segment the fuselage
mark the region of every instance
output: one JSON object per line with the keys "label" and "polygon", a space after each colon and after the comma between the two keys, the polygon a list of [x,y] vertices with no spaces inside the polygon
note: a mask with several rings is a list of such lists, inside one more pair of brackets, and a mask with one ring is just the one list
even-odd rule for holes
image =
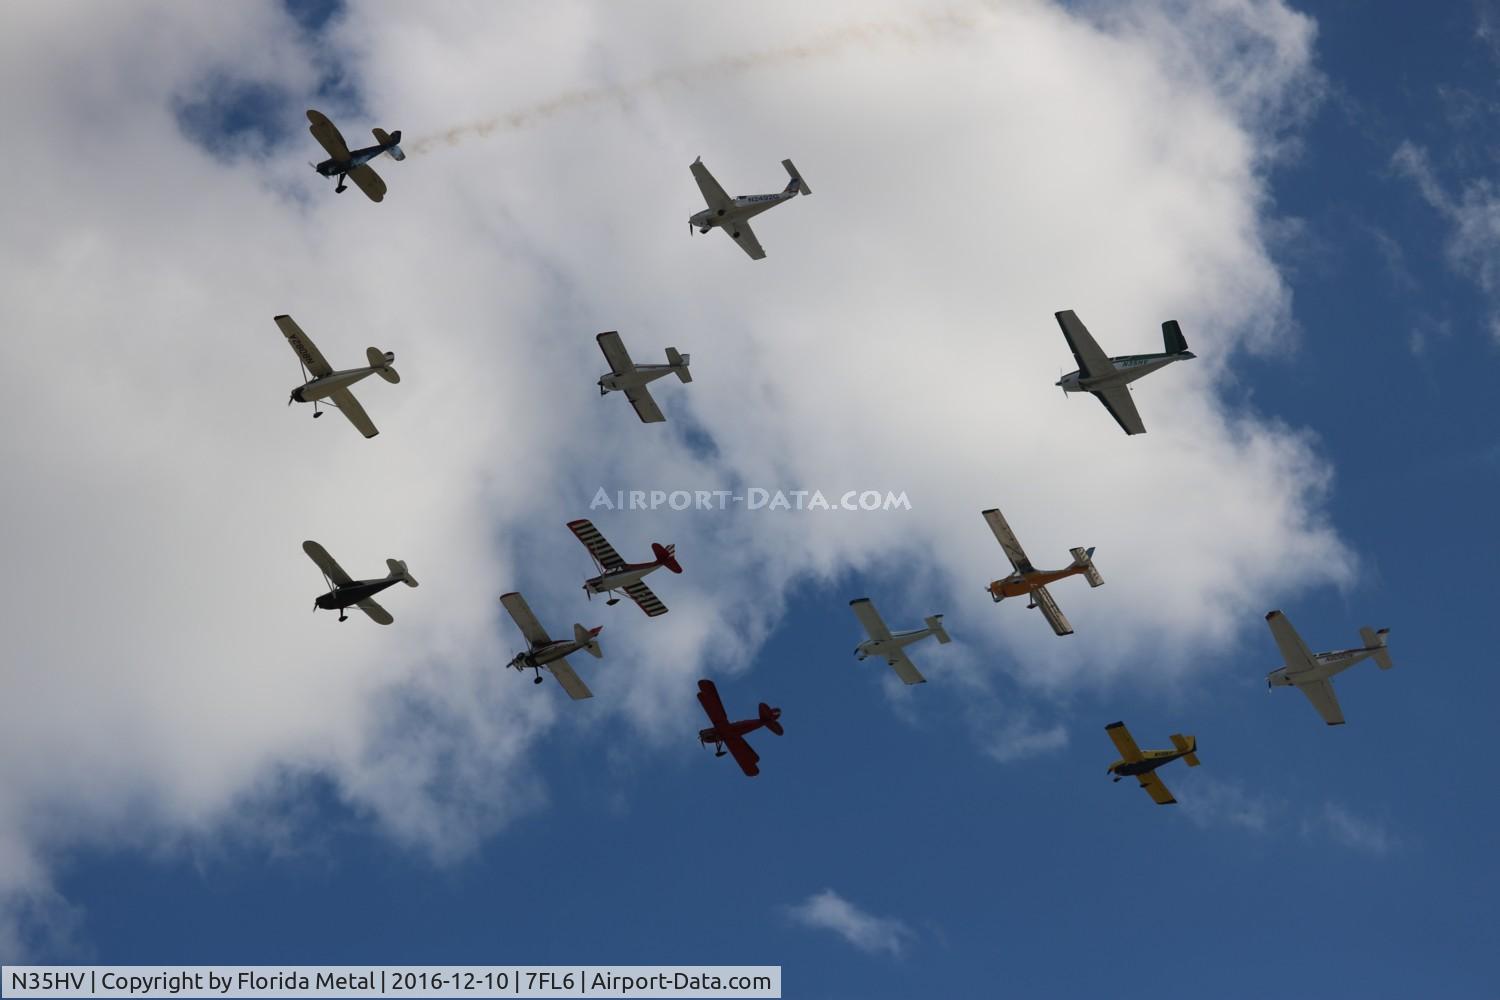
{"label": "fuselage", "polygon": [[[517,655],[512,662],[513,666],[520,664],[526,667],[539,667],[564,658],[583,649],[585,645],[573,639],[555,640],[548,643],[533,646],[528,650]],[[594,637],[603,627],[590,630],[589,635]]]}
{"label": "fuselage", "polygon": [[1170,762],[1181,758],[1194,751],[1195,749],[1183,751],[1176,750],[1144,751],[1142,759],[1135,761],[1116,760],[1109,768],[1109,773],[1119,776],[1135,776],[1152,771]]}
{"label": "fuselage", "polygon": [[789,190],[776,193],[750,196],[738,196],[733,199],[732,204],[724,209],[704,209],[690,217],[690,224],[704,232],[714,227],[723,227],[732,228],[734,222],[743,221],[755,216],[782,202],[797,196],[799,192],[795,190]]}
{"label": "fuselage", "polygon": [[998,601],[1006,598],[1022,596],[1037,588],[1074,575],[1079,575],[1087,572],[1088,567],[1079,565],[1053,571],[1034,571],[1027,573],[1014,573],[1007,577],[993,582],[989,586],[989,590],[994,600]]}
{"label": "fuselage", "polygon": [[1083,378],[1081,371],[1076,370],[1060,378],[1056,384],[1067,392],[1081,392],[1094,391],[1108,386],[1128,383],[1176,361],[1195,358],[1191,352],[1184,351],[1172,354],[1165,353],[1112,357],[1108,359],[1114,370],[1092,378]]}
{"label": "fuselage", "polygon": [[311,380],[301,386],[293,389],[291,393],[291,400],[298,402],[310,402],[327,397],[339,389],[345,388],[362,380],[381,369],[371,366],[339,371]]}
{"label": "fuselage", "polygon": [[755,718],[730,723],[726,732],[721,732],[720,727],[711,727],[700,730],[700,744],[707,745],[721,743],[728,735],[743,736],[767,725],[764,719]]}
{"label": "fuselage", "polygon": [[884,657],[909,645],[934,634],[932,628],[925,628],[894,633],[888,638],[878,639],[869,639],[860,643],[854,652],[860,661],[870,656]]}
{"label": "fuselage", "polygon": [[1275,686],[1288,686],[1326,680],[1371,656],[1381,647],[1371,648],[1362,647],[1317,654],[1313,656],[1313,667],[1295,672],[1284,666],[1270,673],[1267,679],[1269,684]]}
{"label": "fuselage", "polygon": [[637,582],[645,576],[662,566],[661,562],[648,562],[650,563],[629,564],[594,577],[585,582],[584,589],[591,594],[602,594],[619,589]]}
{"label": "fuselage", "polygon": [[348,159],[329,158],[316,165],[315,169],[321,176],[330,177],[346,174],[356,167],[369,162],[397,144],[393,142],[389,144],[381,144],[352,151]]}
{"label": "fuselage", "polygon": [[608,373],[599,379],[598,384],[603,392],[616,391],[640,387],[675,371],[673,365],[648,364],[635,366],[633,371],[624,373]]}
{"label": "fuselage", "polygon": [[315,603],[317,607],[327,610],[343,610],[400,582],[400,578],[395,576],[381,579],[357,581],[337,587],[316,599]]}

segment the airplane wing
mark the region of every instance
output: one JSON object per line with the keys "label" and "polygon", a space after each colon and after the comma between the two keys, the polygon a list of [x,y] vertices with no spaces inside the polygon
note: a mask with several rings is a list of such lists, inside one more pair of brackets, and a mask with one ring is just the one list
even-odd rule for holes
{"label": "airplane wing", "polygon": [[983,512],[984,517],[1015,570],[1021,573],[1032,572],[1034,569],[1003,516],[998,509],[990,509]]}
{"label": "airplane wing", "polygon": [[1106,726],[1106,731],[1116,746],[1123,760],[1130,762],[1141,760],[1144,756],[1123,722],[1116,722]]}
{"label": "airplane wing", "polygon": [[624,566],[626,563],[588,519],[581,519],[570,522],[567,525],[586,547],[597,562],[607,571]]}
{"label": "airplane wing", "polygon": [[314,378],[321,377],[331,374],[333,370],[315,345],[292,319],[289,315],[278,315],[274,320],[303,365]]}
{"label": "airplane wing", "polygon": [[362,164],[349,171],[347,176],[364,192],[372,202],[381,202],[386,192],[386,186],[378,174],[367,164]]}
{"label": "airplane wing", "polygon": [[897,676],[905,683],[909,685],[925,683],[926,679],[915,667],[903,651],[899,650],[888,656],[888,663],[893,669]]}
{"label": "airplane wing", "polygon": [[584,700],[592,697],[592,692],[572,668],[564,657],[550,662],[547,666],[567,694],[574,700]]}
{"label": "airplane wing", "polygon": [[1324,679],[1305,683],[1297,684],[1297,688],[1305,695],[1328,725],[1341,725],[1345,723],[1340,706],[1336,698],[1333,686],[1329,680]]}
{"label": "airplane wing", "polygon": [[725,230],[748,255],[752,259],[763,259],[766,255],[747,220],[735,224],[732,230],[728,229]]}
{"label": "airplane wing", "polygon": [[665,417],[649,391],[644,385],[625,389],[624,392],[643,423],[665,422]]}
{"label": "airplane wing", "polygon": [[1129,387],[1123,384],[1103,390],[1091,390],[1092,395],[1097,398],[1116,421],[1130,435],[1146,433],[1146,429],[1135,405]]}
{"label": "airplane wing", "polygon": [[1280,610],[1267,613],[1266,619],[1289,674],[1293,674],[1313,669],[1316,665],[1315,658],[1284,614]]}
{"label": "airplane wing", "polygon": [[703,679],[698,682],[699,692],[697,697],[712,725],[722,733],[728,728],[729,724],[725,710],[715,685],[711,680]]}
{"label": "airplane wing", "polygon": [[732,204],[732,200],[698,158],[690,168],[708,207],[715,210],[729,208]]}
{"label": "airplane wing", "polygon": [[350,158],[350,152],[342,136],[329,119],[320,112],[310,109],[305,113],[310,123],[309,129],[311,133],[329,154],[333,159],[346,160]]}
{"label": "airplane wing", "polygon": [[1151,771],[1137,776],[1140,784],[1157,804],[1176,804],[1175,798],[1155,772]]}
{"label": "airplane wing", "polygon": [[552,641],[539,621],[529,607],[519,592],[513,592],[500,596],[500,602],[511,616],[527,641],[533,645],[541,645]]}
{"label": "airplane wing", "polygon": [[1065,636],[1073,633],[1070,623],[1063,614],[1053,598],[1044,586],[1040,586],[1033,589],[1029,595],[1058,636]]}
{"label": "airplane wing", "polygon": [[1092,336],[1073,311],[1067,310],[1055,314],[1057,320],[1076,360],[1082,378],[1092,378],[1115,371],[1114,367]]}
{"label": "airplane wing", "polygon": [[390,625],[394,619],[381,605],[371,598],[367,598],[357,602],[356,606],[375,622],[382,625]]}
{"label": "airplane wing", "polygon": [[656,617],[667,613],[668,609],[643,582],[638,581],[622,588],[623,592],[635,602],[648,617]]}
{"label": "airplane wing", "polygon": [[614,331],[599,333],[596,339],[613,373],[622,374],[632,372],[635,367],[618,333]]}
{"label": "airplane wing", "polygon": [[327,398],[367,439],[377,435],[378,431],[371,420],[348,388],[341,387],[331,392]]}
{"label": "airplane wing", "polygon": [[304,551],[315,563],[329,580],[336,586],[341,586],[353,583],[352,579],[318,542],[312,540],[308,540],[303,543]]}
{"label": "airplane wing", "polygon": [[871,639],[882,640],[891,638],[891,633],[871,601],[867,598],[861,598],[850,601],[850,607]]}
{"label": "airplane wing", "polygon": [[759,774],[759,756],[743,737],[731,734],[725,737],[723,744],[746,776],[755,776]]}

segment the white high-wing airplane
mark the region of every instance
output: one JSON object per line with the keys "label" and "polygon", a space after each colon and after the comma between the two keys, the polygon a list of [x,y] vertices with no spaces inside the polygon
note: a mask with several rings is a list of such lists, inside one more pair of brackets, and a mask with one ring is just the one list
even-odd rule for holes
{"label": "white high-wing airplane", "polygon": [[690,233],[694,230],[707,234],[711,228],[718,227],[731,236],[752,259],[761,259],[766,256],[747,220],[776,205],[802,194],[811,194],[810,190],[790,160],[783,160],[782,164],[792,179],[783,191],[773,194],[730,197],[718,183],[702,163],[700,156],[690,167],[708,207],[690,217]]}
{"label": "white high-wing airplane", "polygon": [[1273,686],[1296,686],[1305,695],[1328,725],[1341,725],[1345,722],[1330,679],[1334,675],[1367,658],[1373,658],[1382,671],[1394,666],[1387,651],[1388,629],[1373,630],[1367,626],[1360,629],[1363,647],[1315,654],[1311,652],[1282,612],[1274,609],[1265,616],[1285,663],[1283,667],[1268,674],[1268,690]]}
{"label": "white high-wing airplane", "polygon": [[884,657],[902,681],[909,685],[925,683],[926,679],[915,667],[906,655],[904,647],[929,636],[935,636],[940,644],[947,644],[951,640],[942,625],[942,614],[925,618],[925,628],[894,633],[888,628],[869,598],[860,598],[850,601],[851,608],[870,638],[857,646],[854,653],[861,662],[869,656]]}
{"label": "white high-wing airplane", "polygon": [[376,436],[378,431],[350,390],[349,386],[375,373],[389,383],[398,383],[401,377],[393,367],[395,354],[370,347],[367,351],[368,367],[334,371],[311,340],[288,315],[278,315],[274,320],[298,357],[306,382],[291,392],[289,402],[313,402],[315,418],[321,416],[318,404],[320,400],[342,412],[367,439]]}
{"label": "white high-wing airplane", "polygon": [[668,374],[676,374],[682,383],[693,381],[689,369],[690,355],[680,354],[674,346],[666,349],[667,364],[634,364],[624,346],[618,332],[611,331],[598,334],[596,340],[612,370],[598,379],[601,396],[613,391],[623,391],[642,422],[664,422],[665,418],[647,388],[647,384]]}
{"label": "white high-wing airplane", "polygon": [[501,596],[500,601],[517,625],[528,643],[528,650],[518,653],[507,665],[520,671],[531,669],[536,671],[535,684],[542,683],[540,668],[546,666],[571,698],[575,700],[591,699],[592,693],[566,660],[566,656],[582,650],[597,658],[602,658],[602,651],[596,637],[603,627],[589,629],[575,623],[572,640],[552,640],[520,594],[514,591]]}
{"label": "white high-wing airplane", "polygon": [[1080,368],[1060,378],[1056,384],[1066,392],[1092,392],[1129,435],[1145,433],[1145,428],[1131,397],[1129,383],[1174,362],[1193,358],[1176,320],[1163,322],[1164,353],[1107,357],[1072,310],[1054,314]]}

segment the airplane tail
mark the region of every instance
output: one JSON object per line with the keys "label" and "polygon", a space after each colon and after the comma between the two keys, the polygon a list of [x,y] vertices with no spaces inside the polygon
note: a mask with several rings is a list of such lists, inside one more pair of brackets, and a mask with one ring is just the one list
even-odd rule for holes
{"label": "airplane tail", "polygon": [[1084,574],[1091,587],[1098,587],[1104,584],[1102,577],[1092,563],[1092,556],[1095,550],[1092,546],[1087,549],[1073,547],[1070,551],[1074,558],[1073,566],[1084,568]]}
{"label": "airplane tail", "polygon": [[792,179],[784,190],[789,192],[794,190],[804,195],[810,195],[811,191],[797,170],[789,159],[784,159],[782,164]]}
{"label": "airplane tail", "polygon": [[779,736],[784,734],[783,728],[779,721],[781,710],[770,706],[762,701],[759,705],[759,718],[768,730]]}
{"label": "airplane tail", "polygon": [[383,352],[374,347],[368,347],[367,352],[367,359],[370,366],[376,369],[378,374],[386,381],[392,383],[397,383],[401,380],[399,374],[393,367],[395,356],[393,352]]}
{"label": "airplane tail", "polygon": [[675,347],[667,347],[666,352],[666,359],[682,383],[688,383],[693,380],[689,369],[690,355],[680,354]]}
{"label": "airplane tail", "polygon": [[683,570],[675,557],[675,545],[668,545],[664,546],[659,543],[652,543],[652,551],[658,563],[674,574],[680,574]]}
{"label": "airplane tail", "polygon": [[602,626],[591,630],[579,624],[574,625],[574,637],[580,648],[596,658],[602,658],[602,650],[596,636],[602,630]]}
{"label": "airplane tail", "polygon": [[1200,762],[1196,755],[1196,738],[1191,736],[1185,736],[1181,734],[1172,734],[1171,740],[1178,751],[1184,753],[1183,759],[1187,766],[1194,767],[1199,766]]}
{"label": "airplane tail", "polygon": [[399,145],[402,135],[400,130],[388,134],[380,128],[374,128],[372,132],[379,145],[388,146],[387,150],[394,160],[400,161],[405,159],[405,155]]}
{"label": "airplane tail", "polygon": [[939,644],[946,644],[952,641],[942,625],[943,615],[939,614],[925,618],[925,625],[938,640]]}
{"label": "airplane tail", "polygon": [[1389,629],[1372,630],[1368,627],[1362,627],[1360,632],[1365,648],[1373,650],[1372,657],[1381,670],[1392,669],[1393,663],[1386,649]]}
{"label": "airplane tail", "polygon": [[396,559],[386,559],[389,572],[389,578],[400,580],[410,587],[417,587],[418,583],[409,573],[406,562]]}
{"label": "airplane tail", "polygon": [[1162,323],[1164,350],[1166,354],[1186,354],[1191,356],[1184,336],[1177,321],[1172,320]]}

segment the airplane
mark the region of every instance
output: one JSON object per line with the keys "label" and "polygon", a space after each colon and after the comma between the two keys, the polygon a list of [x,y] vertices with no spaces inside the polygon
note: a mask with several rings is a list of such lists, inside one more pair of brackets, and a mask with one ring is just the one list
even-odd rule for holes
{"label": "airplane", "polygon": [[699,737],[701,746],[715,745],[715,757],[722,757],[729,752],[746,776],[753,777],[759,774],[759,756],[743,737],[763,726],[779,736],[785,733],[779,720],[782,711],[763,702],[759,704],[758,718],[730,723],[716,688],[712,681],[704,679],[698,682],[699,692],[697,696],[711,723],[711,727],[700,730]]}
{"label": "airplane", "polygon": [[1113,780],[1117,782],[1126,776],[1135,776],[1154,801],[1160,805],[1175,804],[1176,800],[1155,772],[1161,766],[1180,758],[1190,767],[1198,767],[1200,762],[1196,755],[1196,737],[1174,734],[1170,737],[1175,749],[1141,751],[1122,722],[1117,721],[1104,727],[1123,757],[1109,766],[1108,773],[1115,775]]}
{"label": "airplane", "polygon": [[543,683],[540,668],[546,665],[571,699],[578,700],[592,698],[592,693],[566,660],[567,656],[582,650],[597,658],[602,658],[602,652],[597,637],[603,626],[590,629],[575,623],[572,640],[554,640],[550,638],[519,592],[511,592],[501,596],[499,600],[518,626],[528,644],[528,649],[515,655],[507,666],[522,672],[526,669],[536,670],[535,684]]}
{"label": "airplane", "polygon": [[351,179],[374,202],[381,202],[386,191],[384,182],[368,163],[382,154],[388,153],[397,161],[405,160],[405,155],[399,146],[401,130],[388,134],[380,128],[372,129],[377,145],[350,151],[340,133],[327,117],[320,112],[310,109],[306,112],[311,133],[329,154],[330,158],[318,164],[309,164],[322,176],[339,178],[335,193],[342,193],[346,187],[346,178]]}
{"label": "airplane", "polygon": [[1382,671],[1393,667],[1387,648],[1388,629],[1373,630],[1367,626],[1360,629],[1363,647],[1316,654],[1312,654],[1283,613],[1276,609],[1265,616],[1286,665],[1268,674],[1268,691],[1274,686],[1297,686],[1329,726],[1341,725],[1345,722],[1330,679],[1334,675],[1367,658],[1373,658]]}
{"label": "airplane", "polygon": [[611,331],[598,334],[596,339],[612,371],[598,380],[601,396],[613,391],[623,391],[643,423],[662,422],[666,419],[647,389],[648,383],[669,374],[676,374],[682,383],[693,381],[689,369],[690,356],[681,354],[673,346],[666,349],[667,364],[650,364],[638,365],[632,362],[617,332]]}
{"label": "airplane", "polygon": [[1196,358],[1189,350],[1176,320],[1162,323],[1164,353],[1106,357],[1092,336],[1073,311],[1067,310],[1054,314],[1080,368],[1060,378],[1056,384],[1066,392],[1090,392],[1101,402],[1128,435],[1145,433],[1144,425],[1132,399],[1129,383],[1176,361]]}
{"label": "airplane", "polygon": [[367,349],[368,367],[334,371],[311,340],[288,315],[277,315],[274,320],[298,357],[306,382],[291,391],[288,405],[294,402],[313,402],[315,419],[323,414],[318,407],[320,401],[339,410],[367,439],[376,436],[379,432],[348,387],[375,373],[389,383],[399,383],[400,377],[394,367],[394,353],[381,351],[373,347]]}
{"label": "airplane", "polygon": [[652,562],[632,564],[626,563],[587,518],[571,521],[567,525],[585,546],[599,569],[601,574],[586,581],[583,588],[590,599],[595,594],[611,594],[606,604],[612,606],[619,602],[613,591],[621,590],[636,603],[649,618],[666,614],[668,609],[642,581],[643,577],[663,566],[676,575],[683,571],[675,558],[675,546],[652,543],[652,550],[655,558]]}
{"label": "airplane", "polygon": [[1053,571],[1038,571],[1030,562],[998,508],[983,511],[984,517],[1015,570],[1010,576],[992,582],[987,588],[995,604],[1008,597],[1029,594],[1028,608],[1038,608],[1058,636],[1073,634],[1073,629],[1044,585],[1074,575],[1084,575],[1092,587],[1099,587],[1105,582],[1092,563],[1093,548],[1071,548],[1074,562],[1066,568]]}
{"label": "airplane", "polygon": [[808,195],[810,190],[790,160],[783,160],[782,164],[792,179],[780,193],[730,198],[702,163],[700,156],[690,167],[708,207],[690,217],[690,234],[695,230],[705,234],[715,227],[719,227],[733,238],[752,259],[763,259],[765,253],[750,226],[749,219],[799,194]]}
{"label": "airplane", "polygon": [[849,603],[870,638],[857,646],[854,653],[861,662],[870,656],[884,657],[900,679],[909,685],[925,683],[926,679],[915,667],[905,654],[904,647],[931,635],[936,637],[940,645],[950,643],[950,638],[942,626],[942,614],[925,618],[925,628],[895,633],[890,631],[869,598],[858,598]]}
{"label": "airplane", "polygon": [[400,582],[414,588],[419,584],[409,573],[405,562],[395,559],[386,559],[389,572],[386,578],[356,581],[352,579],[317,541],[309,540],[303,542],[303,550],[316,563],[331,590],[315,599],[314,610],[339,610],[339,621],[347,621],[346,610],[351,606],[357,607],[378,624],[389,625],[395,619],[373,599],[374,595]]}

